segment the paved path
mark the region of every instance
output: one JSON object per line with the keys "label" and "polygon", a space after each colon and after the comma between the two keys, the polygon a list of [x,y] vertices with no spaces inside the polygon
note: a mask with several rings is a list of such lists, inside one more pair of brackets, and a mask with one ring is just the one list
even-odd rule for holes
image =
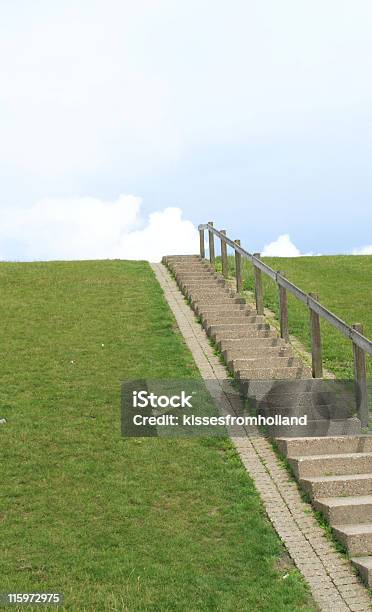
{"label": "paved path", "polygon": [[[308,582],[314,599],[322,610],[335,612],[371,610],[371,600],[367,591],[361,584],[347,560],[337,553],[313,515],[310,505],[302,501],[296,484],[278,460],[270,444],[265,438],[257,436],[248,437],[241,428],[241,435],[232,439],[248,472],[253,480],[264,504],[268,516],[296,565]],[[212,348],[202,327],[198,324],[194,315],[167,269],[161,264],[151,264],[185,340],[204,379],[221,382],[221,388],[227,379],[227,372]],[[226,404],[221,406],[222,412],[232,412],[227,399]]]}

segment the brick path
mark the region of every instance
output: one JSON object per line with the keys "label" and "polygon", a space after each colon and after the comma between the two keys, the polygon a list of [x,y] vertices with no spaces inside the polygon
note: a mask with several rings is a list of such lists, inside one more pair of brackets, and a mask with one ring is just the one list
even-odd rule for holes
{"label": "brick path", "polygon": [[[296,484],[278,460],[270,444],[265,438],[255,435],[248,437],[242,428],[237,428],[232,439],[248,472],[253,480],[263,502],[269,518],[297,567],[301,572],[309,585],[314,599],[322,610],[335,612],[354,611],[366,611],[371,609],[371,600],[367,591],[354,573],[347,559],[337,553],[313,515],[310,505],[302,501]],[[226,382],[227,374],[226,369],[215,354],[202,327],[198,324],[194,315],[167,269],[161,264],[151,264],[185,340],[204,379],[214,381],[222,387]],[[223,412],[232,412],[228,399],[219,406]]]}

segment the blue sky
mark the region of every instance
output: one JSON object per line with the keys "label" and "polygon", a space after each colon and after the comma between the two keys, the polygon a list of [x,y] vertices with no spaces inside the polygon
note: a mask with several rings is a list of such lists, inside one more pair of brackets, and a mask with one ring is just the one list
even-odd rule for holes
{"label": "blue sky", "polygon": [[[254,252],[286,233],[301,253],[349,253],[363,250],[372,252],[372,36],[372,5],[368,0],[299,2],[294,0],[171,1],[165,0],[51,2],[15,0],[1,7],[0,34],[0,186],[0,256],[4,259],[33,259],[125,256],[158,258],[159,227],[165,225],[160,244],[168,251],[197,244],[192,225],[212,220]],[[168,241],[170,232],[179,236]]]}

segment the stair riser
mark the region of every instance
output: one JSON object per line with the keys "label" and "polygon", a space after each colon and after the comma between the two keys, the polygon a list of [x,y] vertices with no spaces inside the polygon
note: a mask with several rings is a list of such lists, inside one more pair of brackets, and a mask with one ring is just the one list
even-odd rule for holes
{"label": "stair riser", "polygon": [[[215,308],[232,306],[241,305],[247,307],[246,303],[244,298],[242,298],[231,296],[225,296],[216,300],[214,300]],[[194,310],[198,309],[201,310],[205,307],[210,305],[210,299],[199,298],[201,299],[192,300],[191,306]]]}
{"label": "stair riser", "polygon": [[[268,349],[276,349],[288,347],[280,338],[276,337],[273,337],[264,339],[263,338],[257,339],[252,338],[248,340],[247,338],[241,339],[225,339],[220,341],[219,346],[221,352],[227,351],[231,351],[231,353],[234,357],[235,352],[239,351],[254,350],[266,351]],[[292,350],[289,347],[288,350]]]}
{"label": "stair riser", "polygon": [[372,435],[352,438],[331,438],[315,440],[277,440],[276,442],[281,453],[287,457],[291,457],[311,455],[337,454],[341,454],[357,452],[372,452]]}
{"label": "stair riser", "polygon": [[197,314],[206,318],[209,316],[224,316],[241,314],[252,317],[256,316],[252,310],[248,308],[245,304],[236,304],[232,302],[231,304],[222,305],[218,305],[214,307],[208,307],[204,305],[197,305],[194,309]]}
{"label": "stair riser", "polygon": [[322,457],[321,459],[317,460],[312,459],[299,461],[295,458],[287,458],[297,478],[305,478],[308,476],[325,476],[351,474],[363,474],[372,472],[372,456],[360,456],[356,455],[352,457],[347,458],[335,455],[335,456],[327,458]]}
{"label": "stair riser", "polygon": [[247,338],[248,342],[251,339],[257,339],[276,338],[276,332],[272,329],[267,331],[263,330],[254,331],[252,330],[246,331],[234,329],[229,329],[225,330],[217,330],[210,334],[218,345],[222,340],[234,340],[240,338]]}
{"label": "stair riser", "polygon": [[221,317],[209,317],[203,321],[203,325],[205,329],[215,326],[222,325],[243,325],[254,330],[270,331],[270,327],[269,324],[262,323],[258,322],[258,323],[250,321],[248,316],[244,315]]}
{"label": "stair riser", "polygon": [[228,362],[229,367],[235,371],[247,369],[251,367],[257,367],[261,368],[268,367],[303,367],[299,359],[292,357],[282,357],[268,356],[267,358],[257,357],[248,358],[244,359],[240,359],[232,360]]}
{"label": "stair riser", "polygon": [[300,416],[307,415],[308,419],[319,420],[337,420],[341,422],[351,417],[351,415],[345,410],[342,414],[338,408],[330,405],[308,406],[296,406],[292,407],[284,406],[274,406],[272,405],[268,406],[263,402],[256,402],[255,400],[251,400],[253,408],[257,409],[257,413],[269,415],[278,414],[289,417],[294,416]]}
{"label": "stair riser", "polygon": [[362,579],[367,586],[371,588],[372,586],[372,566],[368,557],[366,564],[363,557],[359,558],[357,557],[351,561],[359,573]]}
{"label": "stair riser", "polygon": [[204,300],[215,301],[219,299],[235,297],[233,293],[227,289],[222,288],[215,291],[183,291],[184,295],[189,298],[193,301],[197,301],[203,298]]}
{"label": "stair riser", "polygon": [[321,512],[327,521],[331,526],[345,524],[372,523],[372,504],[359,504],[335,507],[331,507],[321,501],[314,499],[313,504],[315,509]]}
{"label": "stair riser", "polygon": [[214,311],[207,311],[204,309],[200,309],[200,314],[204,321],[209,321],[211,325],[214,324],[228,324],[230,318],[235,323],[257,324],[269,329],[269,324],[267,324],[263,317],[256,314],[255,312],[244,306],[238,304],[226,308]]}
{"label": "stair riser", "polygon": [[208,290],[218,290],[225,287],[224,283],[220,281],[214,280],[209,280],[211,281],[200,283],[186,283],[180,282],[179,285],[182,290],[192,291],[203,290],[201,291]]}
{"label": "stair riser", "polygon": [[275,438],[282,436],[288,436],[299,437],[304,436],[308,437],[327,436],[330,431],[336,434],[342,433],[346,435],[353,435],[360,432],[360,424],[358,429],[353,419],[338,421],[330,420],[312,419],[308,418],[307,425],[275,426],[267,426],[267,433],[270,437]]}
{"label": "stair riser", "polygon": [[296,395],[277,392],[274,387],[268,396],[261,397],[258,393],[257,396],[257,401],[264,400],[267,405],[279,406],[286,406],[290,407],[301,406],[308,407],[322,405],[331,405],[339,408],[342,413],[341,417],[348,412],[350,414],[356,412],[355,404],[350,402],[343,401],[331,394],[326,395],[308,392]]}
{"label": "stair riser", "polygon": [[299,483],[302,489],[313,499],[325,497],[338,497],[343,496],[366,495],[372,494],[372,474],[371,477],[367,479],[346,481],[339,480],[331,482],[328,481],[324,482],[312,482],[306,479],[301,479]]}
{"label": "stair riser", "polygon": [[241,360],[253,358],[260,358],[285,357],[289,358],[294,356],[293,351],[279,346],[270,347],[270,346],[263,349],[259,347],[251,347],[247,346],[244,350],[233,350],[233,349],[222,351],[222,354],[226,362],[237,360]]}
{"label": "stair riser", "polygon": [[286,368],[277,368],[255,369],[249,369],[239,370],[237,373],[237,378],[240,380],[261,380],[265,381],[279,379],[279,380],[286,379],[299,378],[303,378],[311,374],[303,368],[293,367],[295,368],[288,367]]}
{"label": "stair riser", "polygon": [[354,535],[346,534],[336,528],[333,528],[333,532],[335,537],[345,546],[350,556],[351,555],[372,555],[372,534],[366,533]]}
{"label": "stair riser", "polygon": [[176,274],[176,278],[185,282],[193,282],[198,281],[202,282],[203,280],[212,279],[216,279],[223,280],[219,275],[211,273],[207,271],[195,271],[194,273],[190,272],[180,272],[179,270]]}

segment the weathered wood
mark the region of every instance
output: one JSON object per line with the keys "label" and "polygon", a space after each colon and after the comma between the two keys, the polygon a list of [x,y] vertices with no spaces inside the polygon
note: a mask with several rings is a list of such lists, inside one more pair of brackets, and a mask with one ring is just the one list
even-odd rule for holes
{"label": "weathered wood", "polygon": [[[210,262],[214,267],[215,265],[215,253],[214,240],[214,236],[213,232],[209,230],[208,232],[209,238],[209,254]],[[209,225],[213,226],[213,221],[208,221]]]}
{"label": "weathered wood", "polygon": [[[354,368],[355,378],[356,396],[358,411],[358,415],[360,419],[362,427],[368,427],[368,394],[366,370],[365,352],[353,342]],[[356,323],[351,327],[363,335],[363,327],[360,323]]]}
{"label": "weathered wood", "polygon": [[[229,277],[228,276],[228,267],[227,250],[227,246],[225,241],[222,237],[221,240],[221,253],[222,269],[222,273],[225,278]],[[226,230],[220,230],[220,233],[226,235]]]}
{"label": "weathered wood", "polygon": [[[333,327],[337,329],[347,338],[352,341],[366,353],[372,356],[372,341],[362,335],[323,306],[318,303],[313,305],[313,309],[324,319],[328,321]],[[306,305],[308,305],[309,298],[308,294],[297,287],[292,283],[286,279],[277,279],[276,272],[269,266],[262,261],[257,262],[257,267],[269,277],[280,284],[282,283],[286,290],[296,297],[300,301]],[[242,257],[247,259],[252,262],[252,255],[244,249],[240,247],[240,253]],[[225,240],[227,245],[234,248],[234,241],[226,236]],[[214,228],[214,232],[217,237],[221,237],[220,232]],[[207,224],[200,224],[199,228],[207,229]]]}
{"label": "weathered wood", "polygon": [[[312,348],[312,374],[313,378],[322,378],[323,374],[322,355],[321,332],[320,323],[320,319],[319,314],[310,307],[311,342]],[[315,300],[318,301],[318,295],[312,293],[308,294]]]}
{"label": "weathered wood", "polygon": [[[238,293],[241,292],[242,288],[242,278],[241,259],[241,255],[236,250],[235,253],[235,261],[236,283],[236,289]],[[240,241],[241,240],[237,239],[233,242],[239,246],[240,246]]]}
{"label": "weathered wood", "polygon": [[205,259],[205,245],[204,234],[204,230],[202,229],[199,230],[200,246],[200,255],[202,259]]}
{"label": "weathered wood", "polygon": [[[261,271],[258,267],[254,265],[255,290],[256,307],[257,315],[264,315],[263,291],[262,284],[262,275]],[[261,257],[260,253],[254,253],[254,257],[258,259]]]}
{"label": "weathered wood", "polygon": [[[286,342],[290,342],[289,341],[288,313],[287,294],[286,290],[283,286],[279,285],[279,305],[280,327],[280,335]],[[284,271],[278,271],[279,275],[285,276]]]}

